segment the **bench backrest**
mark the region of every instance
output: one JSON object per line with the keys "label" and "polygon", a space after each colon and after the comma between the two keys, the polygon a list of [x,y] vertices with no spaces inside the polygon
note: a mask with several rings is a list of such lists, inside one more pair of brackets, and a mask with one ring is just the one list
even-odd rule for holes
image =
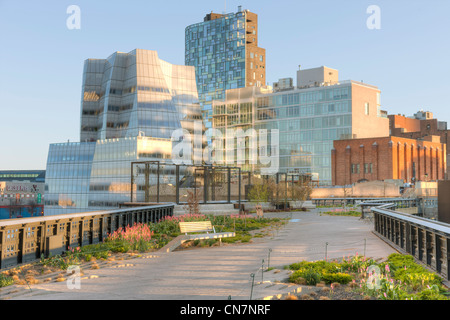
{"label": "bench backrest", "polygon": [[195,232],[212,231],[214,230],[211,221],[198,221],[194,222],[179,222],[180,230],[182,233]]}

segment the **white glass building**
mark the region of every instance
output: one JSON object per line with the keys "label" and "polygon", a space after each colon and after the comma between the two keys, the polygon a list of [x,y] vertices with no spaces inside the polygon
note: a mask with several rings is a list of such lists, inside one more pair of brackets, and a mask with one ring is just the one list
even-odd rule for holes
{"label": "white glass building", "polygon": [[[183,128],[192,132],[194,121],[202,119],[196,86],[194,67],[189,66],[173,65],[158,58],[157,51],[137,49],[128,53],[116,52],[106,59],[89,59],[85,61],[83,77],[81,112],[80,142],[50,144],[47,163],[46,192],[44,214],[48,215],[116,208],[119,203],[130,201],[131,181],[131,162],[136,161],[151,160],[170,161],[172,148],[172,131]],[[134,200],[143,201],[142,181],[137,180],[134,192]],[[163,172],[169,181],[173,176],[173,172]]]}

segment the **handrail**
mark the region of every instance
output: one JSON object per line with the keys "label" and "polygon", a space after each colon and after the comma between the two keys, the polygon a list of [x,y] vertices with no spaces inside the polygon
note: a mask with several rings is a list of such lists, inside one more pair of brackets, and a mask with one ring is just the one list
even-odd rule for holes
{"label": "handrail", "polygon": [[373,214],[374,228],[374,233],[397,250],[403,253],[412,255],[418,261],[442,276],[444,279],[449,280],[450,270],[450,224],[392,210],[396,203],[373,203],[364,203],[364,206],[370,206],[370,209]]}
{"label": "handrail", "polygon": [[39,259],[42,255],[46,256],[60,254],[66,251],[69,247],[77,247],[102,242],[108,235],[116,230],[139,223],[157,222],[167,216],[173,216],[174,203],[164,204],[88,212],[58,215],[4,220],[0,221],[0,269],[11,267]]}

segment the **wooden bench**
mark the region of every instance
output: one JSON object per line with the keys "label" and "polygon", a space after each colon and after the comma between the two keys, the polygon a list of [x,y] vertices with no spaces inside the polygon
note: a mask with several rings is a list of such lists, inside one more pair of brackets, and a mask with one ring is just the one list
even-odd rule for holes
{"label": "wooden bench", "polygon": [[[185,234],[185,241],[193,240],[214,239],[220,239],[226,237],[234,237],[236,232],[217,232],[211,222],[212,221],[196,221],[194,222],[179,222],[180,231]],[[194,234],[188,235],[188,233],[196,233]]]}
{"label": "wooden bench", "polygon": [[205,232],[210,233],[208,232],[213,231],[215,234],[215,229],[213,225],[212,227],[211,221],[200,221],[196,222],[179,222],[179,224],[181,232],[186,234],[187,236],[187,233],[198,232]]}

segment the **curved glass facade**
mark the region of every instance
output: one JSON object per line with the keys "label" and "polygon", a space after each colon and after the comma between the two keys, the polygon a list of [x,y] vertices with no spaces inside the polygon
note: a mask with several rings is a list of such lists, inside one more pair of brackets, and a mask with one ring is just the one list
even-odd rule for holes
{"label": "curved glass facade", "polygon": [[82,91],[80,141],[95,141],[99,139],[106,139],[138,136],[139,134],[151,137],[170,138],[173,130],[181,128],[181,120],[201,119],[201,114],[199,110],[194,68],[171,64],[159,59],[156,51],[136,49],[128,53],[116,52],[106,59],[89,59],[85,61],[84,67]]}
{"label": "curved glass facade", "polygon": [[[172,142],[171,135],[174,130],[182,128],[192,132],[196,120],[201,120],[201,112],[196,88],[194,67],[173,65],[159,59],[155,51],[137,49],[127,53],[116,52],[106,59],[89,59],[85,61],[83,77],[81,112],[80,142],[50,144],[47,165],[45,207],[44,214],[49,215],[116,208],[121,203],[130,201],[131,181],[131,161],[158,160],[167,162],[171,160]],[[133,193],[136,201],[144,201],[143,181],[137,180]],[[156,182],[150,180],[150,185]]]}

